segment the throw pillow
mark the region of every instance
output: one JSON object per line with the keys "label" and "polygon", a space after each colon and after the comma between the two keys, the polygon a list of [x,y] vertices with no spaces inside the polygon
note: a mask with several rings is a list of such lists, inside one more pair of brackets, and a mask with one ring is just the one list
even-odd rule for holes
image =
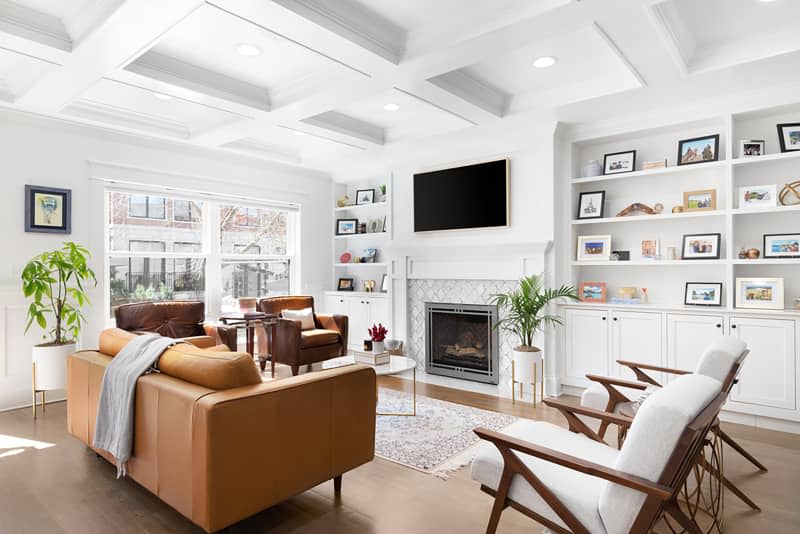
{"label": "throw pillow", "polygon": [[282,311],[282,317],[286,319],[297,320],[301,321],[301,330],[310,330],[316,328],[311,307],[298,310],[294,310],[286,309]]}

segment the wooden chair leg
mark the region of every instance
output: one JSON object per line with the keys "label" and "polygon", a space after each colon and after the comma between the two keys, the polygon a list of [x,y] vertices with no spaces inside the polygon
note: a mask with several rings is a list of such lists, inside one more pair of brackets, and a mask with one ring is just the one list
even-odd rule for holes
{"label": "wooden chair leg", "polygon": [[767,473],[768,469],[727,434],[720,428],[719,433],[720,438],[732,448],[760,470]]}
{"label": "wooden chair leg", "polygon": [[271,361],[271,376],[274,380],[275,376],[275,362],[274,357]]}
{"label": "wooden chair leg", "polygon": [[680,508],[676,501],[672,501],[665,504],[665,509],[685,530],[689,534],[703,534],[701,530],[696,523],[686,516],[684,512]]}
{"label": "wooden chair leg", "polygon": [[291,366],[292,374],[293,376],[297,376],[299,373],[299,365],[293,365]]}
{"label": "wooden chair leg", "polygon": [[506,506],[506,500],[513,476],[512,471],[506,467],[503,471],[496,493],[495,500],[485,534],[495,534],[498,526],[500,517]]}
{"label": "wooden chair leg", "polygon": [[339,495],[341,494],[342,484],[342,475],[333,478],[334,486],[334,491],[335,495]]}

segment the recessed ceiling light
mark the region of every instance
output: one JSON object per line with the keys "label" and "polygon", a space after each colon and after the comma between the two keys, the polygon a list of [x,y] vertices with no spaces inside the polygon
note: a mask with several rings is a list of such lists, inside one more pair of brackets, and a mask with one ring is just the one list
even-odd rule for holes
{"label": "recessed ceiling light", "polygon": [[538,57],[533,63],[534,68],[547,68],[552,66],[557,62],[556,58],[548,56]]}
{"label": "recessed ceiling light", "polygon": [[393,103],[388,103],[383,106],[384,111],[398,111],[401,107],[397,104]]}
{"label": "recessed ceiling light", "polygon": [[253,57],[258,56],[262,54],[261,48],[254,44],[248,43],[242,43],[235,45],[234,49],[235,49],[237,53],[243,56],[249,57]]}
{"label": "recessed ceiling light", "polygon": [[157,99],[162,100],[169,100],[173,98],[172,96],[162,93],[157,92],[153,92],[153,94]]}

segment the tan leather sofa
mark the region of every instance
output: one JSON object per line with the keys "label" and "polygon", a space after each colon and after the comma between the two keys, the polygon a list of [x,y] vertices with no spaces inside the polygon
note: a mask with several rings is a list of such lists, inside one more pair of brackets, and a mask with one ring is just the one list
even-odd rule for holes
{"label": "tan leather sofa", "polygon": [[[182,343],[166,351],[159,361],[160,373],[149,374],[137,379],[133,457],[128,465],[128,475],[207,532],[217,531],[332,478],[337,492],[340,488],[342,474],[374,459],[376,382],[374,370],[366,366],[354,365],[263,383],[251,357],[247,354],[208,350]],[[99,351],[81,351],[68,357],[68,431],[89,446],[94,432],[98,399],[105,367],[134,334],[112,328],[101,335]],[[104,451],[96,452],[109,459]]]}

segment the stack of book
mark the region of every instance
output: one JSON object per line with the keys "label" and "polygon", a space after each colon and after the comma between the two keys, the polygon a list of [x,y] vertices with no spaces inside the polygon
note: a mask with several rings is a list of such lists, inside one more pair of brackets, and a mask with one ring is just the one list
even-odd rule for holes
{"label": "stack of book", "polygon": [[354,356],[355,362],[374,366],[388,364],[390,361],[391,356],[389,352],[384,352],[378,353],[354,351]]}

